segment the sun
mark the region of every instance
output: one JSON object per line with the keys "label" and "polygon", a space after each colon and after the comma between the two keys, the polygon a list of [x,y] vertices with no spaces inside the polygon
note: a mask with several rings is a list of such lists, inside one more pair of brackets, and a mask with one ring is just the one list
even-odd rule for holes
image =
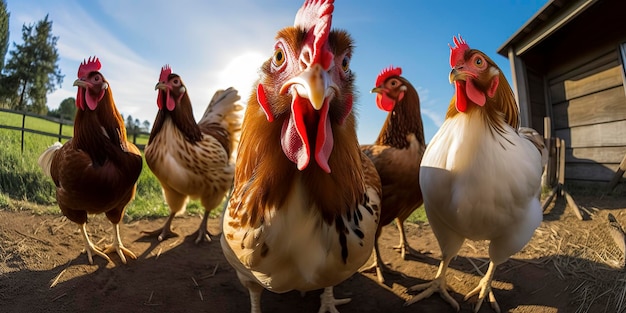
{"label": "sun", "polygon": [[241,96],[245,99],[252,89],[252,84],[259,78],[258,71],[262,64],[265,60],[266,56],[259,52],[253,51],[249,51],[232,58],[230,61],[218,75],[218,86],[232,86],[236,88]]}

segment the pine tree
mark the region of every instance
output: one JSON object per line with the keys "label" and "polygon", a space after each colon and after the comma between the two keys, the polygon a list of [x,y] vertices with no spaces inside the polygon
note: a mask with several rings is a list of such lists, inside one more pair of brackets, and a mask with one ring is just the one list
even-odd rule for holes
{"label": "pine tree", "polygon": [[0,0],[0,73],[4,69],[5,57],[7,53],[9,36],[9,21],[10,15],[7,10],[6,3],[4,0]]}
{"label": "pine tree", "polygon": [[47,93],[53,92],[62,82],[63,77],[57,64],[59,57],[56,47],[58,37],[52,36],[52,24],[47,15],[44,19],[34,24],[22,26],[22,35],[23,43],[19,45],[14,43],[14,48],[10,52],[10,57],[5,66],[8,81],[13,83],[15,87],[12,95],[11,108],[18,110],[23,110],[43,114],[47,113]]}

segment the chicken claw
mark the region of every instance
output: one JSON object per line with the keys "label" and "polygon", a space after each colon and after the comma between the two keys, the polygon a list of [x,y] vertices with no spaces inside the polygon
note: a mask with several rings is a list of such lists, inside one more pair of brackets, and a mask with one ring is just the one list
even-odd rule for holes
{"label": "chicken claw", "polygon": [[376,272],[377,279],[380,284],[384,284],[385,280],[383,273],[390,273],[390,274],[403,276],[404,274],[398,271],[396,271],[390,268],[387,263],[383,262],[379,255],[379,251],[376,251],[377,256],[371,265],[361,269],[360,272]]}
{"label": "chicken claw", "polygon": [[[114,229],[114,241],[112,245],[107,245],[104,250],[104,254],[116,251],[120,258],[123,264],[127,263],[125,255],[133,259],[137,259],[136,255],[131,251],[123,246],[119,232],[119,224],[115,224]],[[109,261],[110,263],[110,258]]]}
{"label": "chicken claw", "polygon": [[81,228],[81,232],[85,243],[85,247],[90,265],[93,265],[93,255],[94,253],[99,256],[103,258],[108,262],[112,262],[110,258],[97,247],[93,244],[89,238],[86,228],[86,224],[84,223]]}
{"label": "chicken claw", "polygon": [[345,304],[351,301],[351,298],[341,299],[335,299],[333,293],[333,287],[325,287],[324,292],[320,295],[321,301],[321,305],[318,313],[323,313],[327,312],[336,313],[340,312],[336,309],[336,305],[340,305]]}
{"label": "chicken claw", "polygon": [[159,236],[156,238],[160,241],[163,241],[169,238],[176,237],[178,236],[178,234],[172,231],[171,228],[171,223],[175,215],[176,214],[170,214],[169,218],[168,219],[163,227],[153,231],[142,231],[141,233],[146,235],[149,236]]}
{"label": "chicken claw", "polygon": [[478,295],[478,299],[474,309],[474,313],[479,311],[484,300],[488,293],[491,306],[495,312],[500,313],[501,311],[493,293],[491,284],[493,273],[495,270],[495,265],[491,262],[488,270],[484,277],[480,281],[478,285],[465,296],[464,300],[467,300],[474,295]]}
{"label": "chicken claw", "polygon": [[442,298],[450,304],[456,311],[460,311],[460,307],[457,301],[453,299],[450,295],[447,290],[448,289],[446,281],[445,276],[442,275],[435,278],[435,279],[428,283],[418,284],[408,288],[408,291],[419,291],[423,290],[422,292],[414,296],[403,305],[408,306],[423,299],[430,297],[434,292],[438,292]]}
{"label": "chicken claw", "polygon": [[197,237],[194,242],[196,243],[194,244],[198,244],[203,241],[211,242],[212,241],[211,236],[207,229],[208,220],[209,212],[208,210],[205,210],[200,226],[197,232]]}

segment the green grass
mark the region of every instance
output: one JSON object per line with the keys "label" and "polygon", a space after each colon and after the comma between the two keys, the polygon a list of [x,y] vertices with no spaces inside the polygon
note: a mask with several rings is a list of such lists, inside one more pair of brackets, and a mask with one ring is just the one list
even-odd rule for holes
{"label": "green grass", "polygon": [[[33,207],[36,214],[55,213],[61,213],[56,205],[55,188],[51,178],[44,175],[37,163],[38,157],[47,147],[56,142],[58,138],[29,133],[25,133],[24,142],[24,153],[21,153],[21,132],[12,130],[0,129],[0,142],[2,146],[0,150],[0,209],[16,210],[26,206]],[[142,172],[138,180],[136,198],[127,206],[125,221],[146,218],[155,218],[169,215],[169,209],[163,198],[160,184],[147,165],[144,159]],[[27,116],[25,122],[25,127],[51,133],[58,133],[60,124],[33,117]],[[0,125],[7,125],[21,127],[22,123],[22,115],[0,112]],[[199,201],[193,199],[187,204],[186,214],[195,215],[203,214],[203,208]],[[423,206],[413,212],[407,221],[415,223],[427,221]],[[64,135],[73,136],[73,126],[64,125],[62,129]],[[148,135],[137,135],[136,144],[146,144],[148,140]],[[217,217],[221,213],[222,203],[217,208],[211,211],[211,217]],[[131,134],[129,140],[133,141]]]}
{"label": "green grass", "polygon": [[423,223],[427,222],[427,217],[425,212],[424,205],[422,205],[417,209],[408,217],[406,221],[414,223]]}
{"label": "green grass", "polygon": [[[55,188],[51,178],[46,176],[41,170],[37,162],[39,155],[49,146],[58,140],[58,138],[29,133],[24,133],[24,153],[21,152],[21,131],[0,129],[0,142],[2,146],[0,150],[0,209],[18,210],[24,207],[33,207],[35,213],[61,213],[56,205]],[[169,209],[163,199],[160,184],[144,161],[142,172],[138,180],[136,197],[127,207],[125,220],[130,220],[161,217],[169,215]],[[59,124],[34,117],[26,116],[24,127],[55,134],[59,132]],[[22,116],[18,114],[0,112],[0,125],[6,125],[21,127],[22,123]],[[199,201],[192,200],[188,204],[186,212],[191,215],[203,214],[203,208]],[[73,126],[64,125],[62,129],[64,135],[73,136]],[[148,139],[148,135],[141,135],[137,137],[137,144],[146,144]],[[212,217],[219,216],[221,210],[211,210]]]}

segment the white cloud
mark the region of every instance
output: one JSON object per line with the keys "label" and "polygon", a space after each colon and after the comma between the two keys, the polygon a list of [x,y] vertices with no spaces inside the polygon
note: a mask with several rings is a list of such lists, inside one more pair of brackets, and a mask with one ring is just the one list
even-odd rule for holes
{"label": "white cloud", "polygon": [[439,112],[435,112],[435,111],[425,108],[422,107],[421,110],[422,115],[424,115],[430,119],[437,127],[441,127],[443,123],[445,115],[443,115]]}

